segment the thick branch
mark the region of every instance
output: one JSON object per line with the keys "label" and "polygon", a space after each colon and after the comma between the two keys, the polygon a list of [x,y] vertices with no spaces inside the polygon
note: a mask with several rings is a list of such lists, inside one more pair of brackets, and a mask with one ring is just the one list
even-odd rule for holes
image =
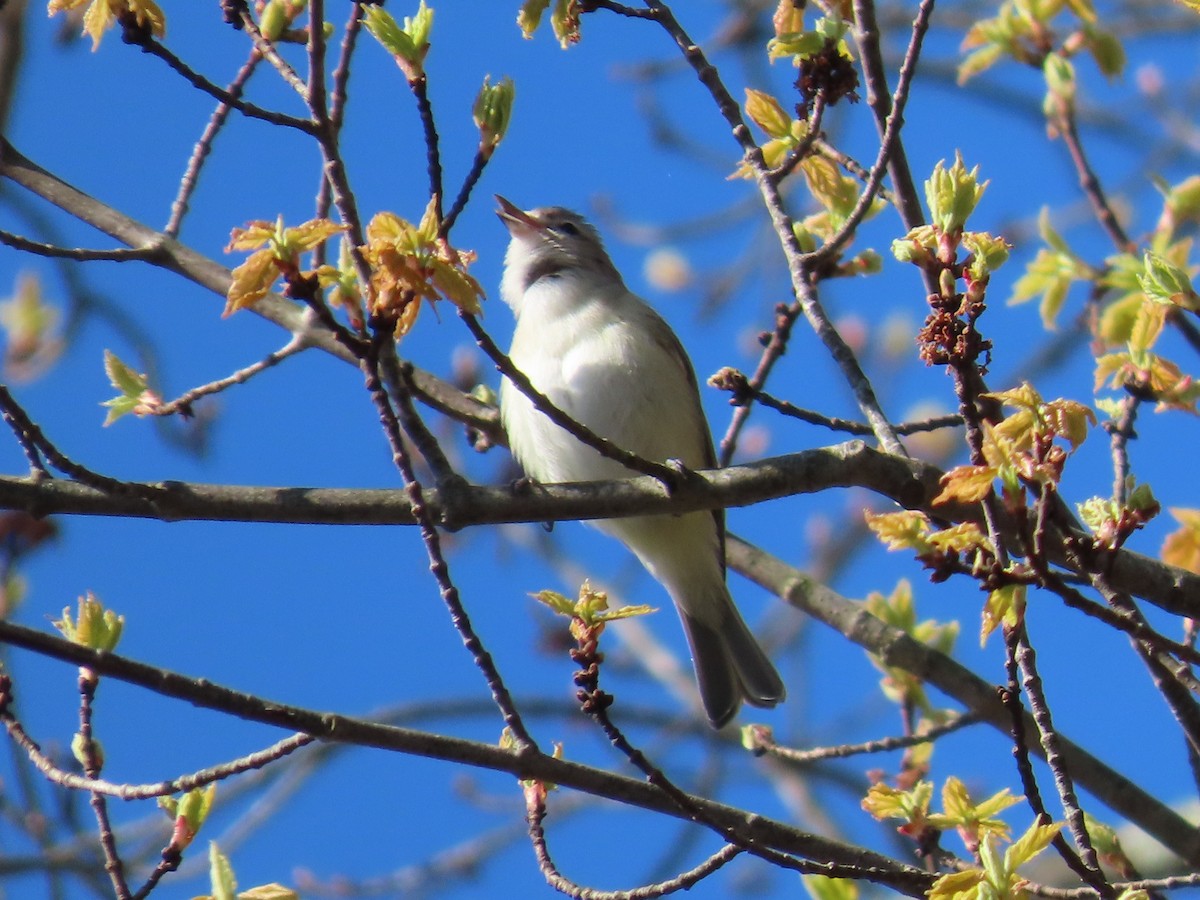
{"label": "thick branch", "polygon": [[[230,283],[230,269],[84,193],[24,157],[0,135],[0,177],[7,178],[129,247],[153,250],[151,262],[201,285],[224,299]],[[470,423],[498,443],[505,443],[495,410],[465,395],[451,385],[426,372],[414,370],[412,376],[415,389],[423,401],[439,411]],[[329,353],[355,366],[357,362],[329,331],[311,323],[304,308],[272,294],[251,307],[253,312],[294,334],[301,334],[308,345]]]}
{"label": "thick branch", "polygon": [[[867,650],[879,656],[886,665],[901,668],[916,675],[954,699],[1008,737],[1011,720],[993,684],[988,683],[952,659],[869,614],[864,607],[805,577],[800,571],[731,535],[726,547],[731,567],[796,607],[822,621]],[[1200,861],[1200,836],[1192,825],[1167,806],[1060,734],[1060,752],[1078,783],[1119,814],[1132,821],[1177,855],[1195,865]],[[1035,734],[1037,726],[1030,715],[1025,715],[1027,731]],[[1038,754],[1045,753],[1038,743],[1030,748]]]}
{"label": "thick branch", "polygon": [[[236,715],[241,718],[308,734],[323,740],[378,748],[509,773],[521,779],[538,779],[678,818],[688,818],[665,794],[643,781],[555,758],[535,750],[519,754],[491,745],[278,703],[111,654],[89,649],[54,636],[7,622],[0,622],[0,642],[25,648],[205,708]],[[913,896],[921,896],[932,882],[931,875],[870,851],[800,831],[786,824],[689,794],[689,799],[711,821],[734,827],[766,846],[820,861],[862,867],[867,879],[887,884]]]}
{"label": "thick branch", "polygon": [[[978,506],[933,506],[932,500],[940,491],[941,469],[923,462],[891,456],[855,440],[836,445],[723,469],[693,473],[668,495],[658,479],[648,476],[608,482],[532,486],[526,489],[465,485],[456,488],[450,509],[439,491],[429,490],[426,503],[439,526],[453,528],[501,523],[566,521],[747,506],[774,499],[844,487],[864,487],[903,506],[949,522],[982,521]],[[355,525],[415,523],[403,491],[283,487],[248,487],[169,482],[138,486],[144,488],[115,496],[71,481],[0,476],[0,508],[24,510],[32,514],[118,515],[169,521],[194,520]],[[1200,617],[1200,576],[1122,548],[1089,565],[1104,565],[1110,584],[1180,616]],[[1048,537],[1046,551],[1050,561],[1067,566],[1069,553],[1062,542]],[[1015,532],[1003,519],[1000,524],[1006,535]]]}

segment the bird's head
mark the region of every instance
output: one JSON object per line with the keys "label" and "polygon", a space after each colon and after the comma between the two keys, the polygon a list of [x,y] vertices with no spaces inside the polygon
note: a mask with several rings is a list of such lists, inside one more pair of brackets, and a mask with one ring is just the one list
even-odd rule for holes
{"label": "bird's head", "polygon": [[533,285],[543,279],[562,277],[569,274],[593,273],[600,278],[621,280],[605,250],[601,239],[595,228],[576,212],[560,207],[547,207],[524,210],[497,194],[497,215],[508,230],[511,238],[505,259],[505,271],[502,292],[510,304]]}

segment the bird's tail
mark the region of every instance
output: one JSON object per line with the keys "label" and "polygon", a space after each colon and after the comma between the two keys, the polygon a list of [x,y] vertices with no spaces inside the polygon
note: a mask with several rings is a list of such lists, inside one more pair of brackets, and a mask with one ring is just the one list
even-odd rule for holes
{"label": "bird's tail", "polygon": [[719,586],[724,595],[718,602],[703,604],[701,608],[723,610],[722,621],[715,625],[690,613],[680,604],[676,603],[691,651],[702,702],[708,718],[715,729],[722,727],[737,713],[743,700],[757,707],[772,707],[783,700],[786,692],[782,679],[735,607],[724,584],[720,582]]}

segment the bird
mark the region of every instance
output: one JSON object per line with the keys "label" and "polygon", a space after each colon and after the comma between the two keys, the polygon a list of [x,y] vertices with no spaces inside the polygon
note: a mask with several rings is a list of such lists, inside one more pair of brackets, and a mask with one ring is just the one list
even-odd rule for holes
{"label": "bird", "polygon": [[[607,253],[597,230],[577,213],[557,206],[524,210],[497,194],[498,216],[510,234],[501,281],[501,296],[514,313],[516,323],[508,358],[560,411],[618,446],[648,460],[663,463],[676,459],[689,469],[716,468],[716,455],[702,409],[696,376],[682,344],[663,318],[628,288]],[[687,638],[704,711],[713,728],[725,727],[745,701],[757,707],[773,707],[785,698],[784,682],[736,608],[726,585],[724,510],[594,520],[588,524],[624,543],[672,599]],[[621,463],[603,456],[548,418],[507,376],[499,389],[501,418],[512,453],[529,479],[541,484],[630,478],[634,474]]]}

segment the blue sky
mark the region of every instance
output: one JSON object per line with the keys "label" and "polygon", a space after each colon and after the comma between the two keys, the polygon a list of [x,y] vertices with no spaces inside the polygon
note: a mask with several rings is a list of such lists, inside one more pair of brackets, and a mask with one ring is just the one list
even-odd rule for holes
{"label": "blue sky", "polygon": [[[505,346],[512,324],[497,290],[506,234],[492,213],[494,191],[524,205],[576,207],[597,221],[629,285],[656,305],[677,329],[702,378],[724,365],[754,368],[753,340],[788,287],[764,214],[731,214],[753,194],[751,184],[725,178],[737,164],[736,146],[708,97],[658,28],[606,14],[586,17],[583,43],[563,53],[547,31],[526,42],[514,25],[517,3],[440,3],[427,68],[451,194],[475,151],[470,106],[482,77],[512,75],[518,87],[512,127],[455,231],[455,243],[480,254],[472,271],[488,291],[483,324]],[[89,589],[128,619],[121,651],[132,657],[296,705],[361,714],[421,700],[473,700],[477,711],[409,723],[493,742],[500,723],[487,709],[486,688],[449,624],[414,529],[76,520],[26,568],[30,593],[17,619],[39,627]],[[396,487],[399,481],[357,371],[313,352],[216,399],[210,451],[197,459],[173,448],[151,422],[127,419],[103,429],[104,348],[138,364],[129,337],[93,315],[58,366],[33,383],[13,385],[17,397],[67,454],[113,477],[245,484]],[[381,877],[521,820],[521,796],[510,778],[366,750],[345,750],[306,782],[244,843],[226,834],[246,811],[245,800],[222,805],[206,835],[227,845],[243,888],[310,870],[319,879]],[[59,176],[152,226],[162,227],[187,157],[214,103],[111,34],[94,54],[83,41],[61,48],[37,3],[30,13],[25,67],[8,137],[20,151]],[[1002,303],[1036,244],[1031,222],[1044,203],[1056,210],[1071,243],[1094,260],[1109,252],[1085,214],[1062,146],[1048,142],[1038,117],[1039,76],[1008,65],[987,89],[964,96],[943,76],[919,80],[907,117],[908,157],[919,179],[957,149],[991,181],[974,225],[1019,238],[1012,262],[996,276],[986,328],[997,344],[991,384],[1009,387],[1042,334],[1035,307]],[[666,598],[620,547],[579,526],[560,526],[549,539],[535,526],[468,530],[447,538],[453,574],[479,631],[517,694],[570,700],[570,662],[536,651],[549,620],[525,595],[548,586],[571,593],[577,585],[534,548],[546,539],[584,572],[633,601],[664,607],[649,625],[660,642],[682,653],[682,639]],[[1168,716],[1121,640],[1045,601],[1030,622],[1063,730],[1153,792],[1170,799],[1188,792],[1187,762]],[[246,312],[221,320],[222,299],[140,264],[91,263],[84,271],[90,289],[137,322],[157,351],[165,396],[225,375],[280,346],[287,336]],[[182,233],[183,240],[221,261],[230,229],[252,219],[310,217],[319,159],[304,138],[235,116],[218,141]],[[106,679],[96,713],[111,780],[156,781],[247,753],[283,736],[270,729],[178,705]],[[360,208],[418,218],[428,198],[418,118],[399,70],[368,40],[356,60],[345,150]],[[867,739],[901,730],[863,653],[812,623],[778,660],[792,694],[783,708],[753,715],[803,743]],[[597,803],[552,818],[551,838],[562,868],[579,883],[630,888],[665,866],[687,867],[718,845],[710,834],[664,863],[680,826]],[[932,587],[913,563],[866,545],[831,585],[850,598],[912,579],[922,616],[963,621],[959,658],[990,681],[1003,678],[999,642],[980,650],[976,636],[982,595],[963,581]],[[886,211],[863,230],[861,241],[886,255],[882,276],[832,284],[823,295],[838,320],[876,340],[886,321],[918,326],[925,312],[918,278],[885,253],[901,227]],[[815,556],[820,536],[855,519],[861,491],[785,500],[730,514],[730,527],[801,567]],[[77,725],[74,668],[9,651],[22,717],[42,745],[66,747]],[[169,46],[218,83],[228,80],[246,55],[245,39],[221,24],[214,4],[166,4]],[[1146,118],[1125,131],[1098,126],[1084,132],[1102,175],[1140,210],[1132,231],[1151,227],[1156,210],[1141,154],[1160,126]],[[858,415],[824,351],[802,324],[769,387],[778,395],[830,415]],[[1142,417],[1133,459],[1166,505],[1200,506],[1197,484],[1165,475],[1180,446],[1195,446],[1197,421],[1172,414]],[[439,875],[438,895],[550,896],[519,833],[471,881]],[[952,409],[945,374],[919,366],[910,347],[901,358],[868,361],[886,410],[897,420],[924,402]],[[977,730],[945,741],[934,775],[963,772],[980,794],[1017,784],[1003,737]],[[401,350],[420,366],[447,375],[453,357],[476,359],[484,382],[497,383],[450,308],[423,315]],[[643,264],[659,243],[627,238],[716,215],[720,224],[670,243],[694,267],[695,285],[667,294],[646,280]],[[755,777],[758,764],[723,755],[736,772],[721,796],[817,831],[829,826]],[[712,54],[735,97],[748,85],[787,95],[793,70],[749,53]],[[893,853],[905,853],[824,777],[809,786],[843,834]],[[630,772],[584,721],[535,719],[540,741],[563,740],[568,757]],[[762,896],[794,896],[792,879],[741,859],[691,895],[724,897],[749,884]],[[837,442],[836,435],[755,413],[757,452],[770,455]],[[1131,48],[1130,73],[1153,61],[1189,78],[1197,44],[1193,34]],[[874,155],[868,112],[864,105],[838,107],[828,124],[832,139],[863,160]],[[1091,368],[1083,351],[1039,382],[1045,396],[1091,397]],[[736,575],[730,586],[749,620],[783,630],[796,618]],[[0,287],[30,270],[61,303],[67,290],[52,264],[0,249]],[[1076,500],[1108,491],[1107,451],[1098,433],[1080,454]],[[659,711],[679,708],[662,690],[618,671],[626,652],[612,645],[611,689]],[[453,425],[443,438],[478,482],[508,477],[504,450],[476,458]],[[1135,101],[1132,77],[1109,85],[1080,62],[1087,98],[1104,111]],[[725,20],[724,3],[675,4],[695,38],[710,43]],[[699,150],[686,155],[656,143],[643,111],[651,99]],[[720,308],[707,308],[704,286],[739,260],[751,273]],[[264,68],[249,92],[259,104],[299,112],[296,99]],[[701,778],[709,757],[693,742],[670,761],[682,784]],[[50,212],[63,243],[107,247],[105,238]],[[6,185],[0,221],[18,234],[37,232]],[[935,29],[927,45],[931,58],[953,62],[961,33]],[[731,411],[720,394],[704,392],[713,433],[722,435]],[[1153,171],[1173,181],[1195,170],[1195,152],[1166,160]],[[157,896],[186,897],[205,891],[205,880],[167,879]],[[1134,546],[1153,554],[1172,523],[1156,522]],[[664,66],[661,81],[636,83],[632,68],[650,59]],[[116,807],[119,824],[154,817],[144,804]],[[5,472],[25,471],[18,447],[0,442]],[[836,769],[865,786],[861,760]],[[1139,740],[1115,738],[1116,719]],[[1000,100],[1025,97],[1019,113]]]}

